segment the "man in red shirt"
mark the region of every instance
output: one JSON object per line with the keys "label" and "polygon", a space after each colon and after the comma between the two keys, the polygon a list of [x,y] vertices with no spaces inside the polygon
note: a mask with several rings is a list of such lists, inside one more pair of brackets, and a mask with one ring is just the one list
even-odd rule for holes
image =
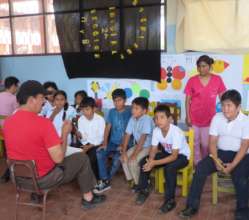
{"label": "man in red shirt", "polygon": [[80,187],[82,195],[82,208],[91,208],[105,200],[105,195],[100,195],[98,196],[92,193],[92,190],[96,184],[96,180],[91,168],[88,157],[83,153],[76,153],[66,158],[65,155],[67,144],[67,137],[73,127],[69,121],[65,121],[62,130],[61,140],[50,120],[38,115],[45,100],[44,97],[45,91],[39,82],[30,80],[23,83],[17,95],[17,100],[21,107],[11,116],[5,121],[3,129],[8,158],[18,160],[35,160],[38,176],[38,183],[41,188],[48,188],[69,182],[76,178]]}

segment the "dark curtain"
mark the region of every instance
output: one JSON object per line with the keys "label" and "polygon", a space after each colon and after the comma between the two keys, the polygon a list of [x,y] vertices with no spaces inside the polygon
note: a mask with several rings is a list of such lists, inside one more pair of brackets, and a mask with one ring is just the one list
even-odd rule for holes
{"label": "dark curtain", "polygon": [[[54,0],[54,4],[56,24],[63,60],[69,78],[84,77],[119,78],[127,78],[148,79],[160,81],[160,29],[160,0],[140,0],[136,6],[132,5],[133,0],[59,0]],[[111,17],[111,13],[115,15]]]}

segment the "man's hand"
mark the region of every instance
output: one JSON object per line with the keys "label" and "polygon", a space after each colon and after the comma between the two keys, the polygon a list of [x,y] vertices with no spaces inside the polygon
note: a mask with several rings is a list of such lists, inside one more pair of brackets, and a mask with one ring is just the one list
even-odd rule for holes
{"label": "man's hand", "polygon": [[191,127],[192,125],[190,117],[186,117],[185,121],[188,127]]}
{"label": "man's hand", "polygon": [[152,170],[155,165],[155,160],[151,159],[152,160],[146,159],[146,164],[144,164],[143,169],[144,172],[148,172]]}

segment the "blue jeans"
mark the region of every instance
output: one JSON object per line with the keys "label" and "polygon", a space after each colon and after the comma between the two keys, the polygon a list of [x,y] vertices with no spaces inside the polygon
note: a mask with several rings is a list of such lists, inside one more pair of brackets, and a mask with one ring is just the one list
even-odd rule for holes
{"label": "blue jeans", "polygon": [[[99,172],[99,176],[101,180],[110,180],[115,174],[119,168],[120,166],[120,154],[119,149],[117,149],[119,145],[113,144],[114,143],[109,143],[109,144],[105,150],[103,149],[100,150],[96,152],[98,164]],[[107,164],[107,160],[109,156],[112,156],[112,162],[110,167],[108,170]]]}

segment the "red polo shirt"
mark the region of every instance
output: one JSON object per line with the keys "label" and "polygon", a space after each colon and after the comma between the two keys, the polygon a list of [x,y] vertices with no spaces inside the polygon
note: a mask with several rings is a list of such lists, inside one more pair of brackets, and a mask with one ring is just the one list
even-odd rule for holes
{"label": "red polo shirt", "polygon": [[4,137],[8,158],[18,160],[33,160],[35,161],[39,177],[46,175],[55,165],[49,154],[48,149],[56,145],[60,144],[60,139],[51,121],[47,119],[32,112],[22,110],[18,110],[16,113],[6,119],[3,127]]}

